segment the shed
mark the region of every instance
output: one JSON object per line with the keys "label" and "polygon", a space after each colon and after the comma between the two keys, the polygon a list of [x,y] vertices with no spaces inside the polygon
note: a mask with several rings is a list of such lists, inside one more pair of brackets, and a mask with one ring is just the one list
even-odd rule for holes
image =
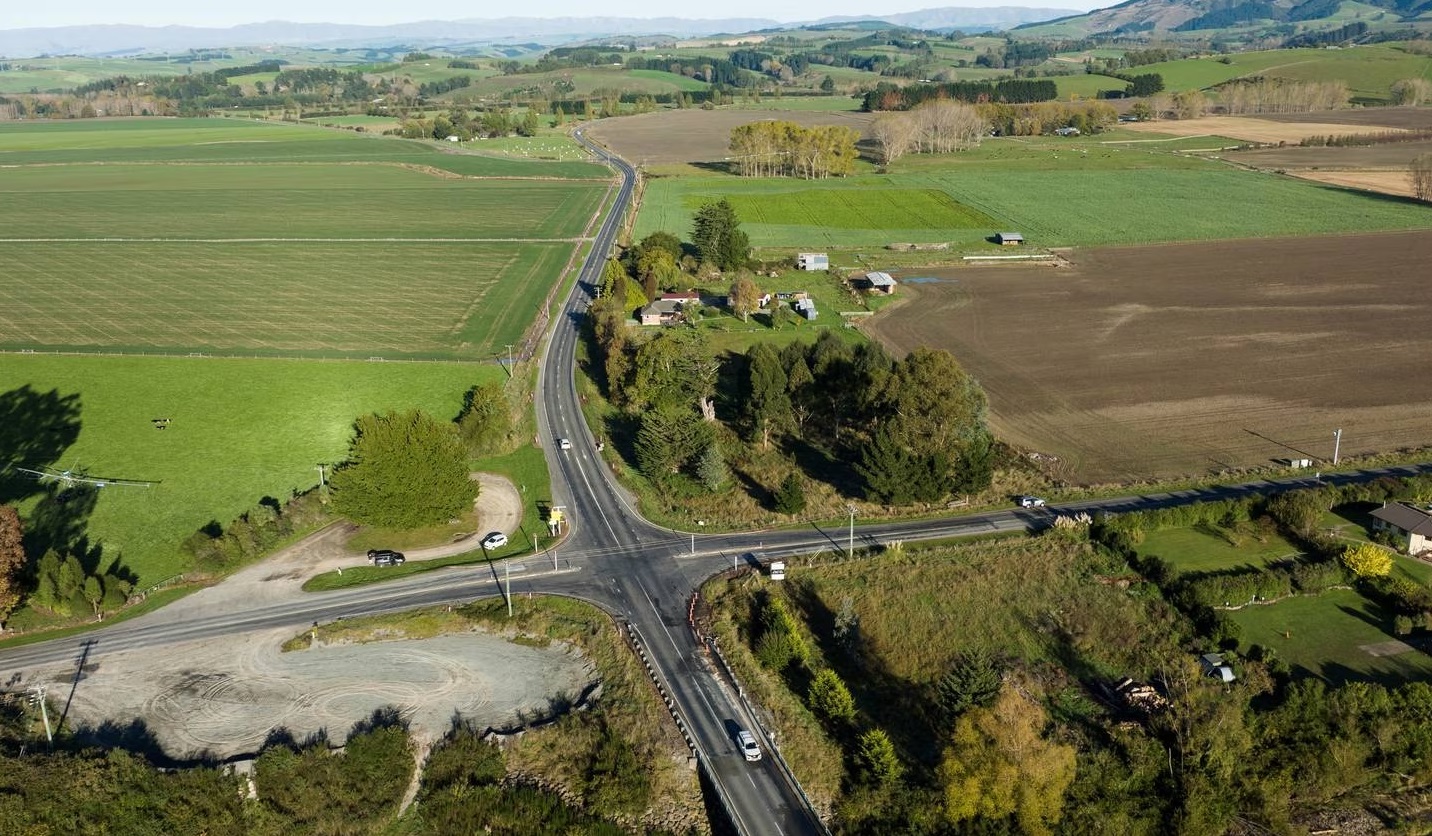
{"label": "shed", "polygon": [[1015,246],[1022,245],[1025,241],[1024,237],[1021,233],[1015,232],[1000,232],[995,235],[995,243],[1004,246]]}
{"label": "shed", "polygon": [[883,272],[871,272],[866,274],[866,280],[871,290],[889,295],[893,293],[897,284],[896,280],[887,273]]}
{"label": "shed", "polygon": [[1399,539],[1399,546],[1402,551],[1411,554],[1418,554],[1432,548],[1432,515],[1426,511],[1405,503],[1387,504],[1371,512],[1372,528],[1376,531],[1385,531],[1394,533]]}
{"label": "shed", "polygon": [[797,257],[797,268],[801,270],[810,271],[829,270],[829,261],[828,254],[824,253],[800,253]]}
{"label": "shed", "polygon": [[814,300],[807,298],[795,301],[792,308],[808,320],[814,320],[818,316]]}
{"label": "shed", "polygon": [[1231,667],[1225,663],[1221,655],[1216,653],[1208,653],[1202,655],[1199,660],[1201,666],[1206,674],[1216,678],[1225,683],[1232,683],[1236,678]]}
{"label": "shed", "polygon": [[658,301],[674,301],[686,303],[699,301],[700,295],[695,291],[686,291],[677,293],[663,293],[658,296]]}

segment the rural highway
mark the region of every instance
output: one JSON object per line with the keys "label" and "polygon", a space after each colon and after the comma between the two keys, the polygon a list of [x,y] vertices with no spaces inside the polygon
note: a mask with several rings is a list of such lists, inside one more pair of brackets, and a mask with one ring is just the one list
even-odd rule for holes
{"label": "rural highway", "polygon": [[[895,541],[931,540],[1043,528],[1057,513],[1136,510],[1319,484],[1313,477],[1187,491],[1084,501],[1037,509],[1014,509],[957,517],[856,527],[815,525],[751,534],[694,535],[658,527],[644,520],[602,460],[581,411],[575,384],[576,349],[583,319],[631,198],[635,177],[631,166],[591,143],[578,130],[576,138],[621,175],[621,183],[574,288],[554,320],[539,374],[538,433],[548,451],[554,503],[565,507],[571,530],[554,554],[509,559],[513,592],[563,594],[594,602],[631,626],[642,642],[737,830],[744,834],[816,834],[824,832],[795,785],[772,756],[749,764],[737,750],[731,729],[738,726],[755,731],[767,753],[771,743],[741,705],[732,684],[710,667],[705,651],[686,622],[690,597],[704,578],[744,561],[876,546]],[[501,568],[481,565],[443,569],[376,585],[332,591],[236,611],[213,612],[179,622],[154,612],[88,634],[0,650],[0,682],[21,682],[27,669],[127,650],[162,649],[179,642],[278,627],[300,629],[312,622],[465,601],[500,593]],[[1322,484],[1366,481],[1384,475],[1404,476],[1432,470],[1429,464],[1324,476]],[[571,450],[559,450],[557,438],[572,439]]]}

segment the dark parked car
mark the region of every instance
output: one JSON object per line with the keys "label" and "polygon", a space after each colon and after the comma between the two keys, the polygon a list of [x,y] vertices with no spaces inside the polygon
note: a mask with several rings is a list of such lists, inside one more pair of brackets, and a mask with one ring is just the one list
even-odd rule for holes
{"label": "dark parked car", "polygon": [[402,565],[405,561],[405,556],[400,552],[387,549],[370,549],[367,553],[369,562],[377,566]]}

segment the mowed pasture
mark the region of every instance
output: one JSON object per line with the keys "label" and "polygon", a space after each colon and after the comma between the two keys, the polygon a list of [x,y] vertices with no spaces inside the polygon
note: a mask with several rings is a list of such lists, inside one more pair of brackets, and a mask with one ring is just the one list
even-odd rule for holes
{"label": "mowed pasture", "polygon": [[432,168],[467,177],[516,177],[608,180],[609,170],[593,163],[576,161],[556,162],[507,158],[465,153],[437,143],[372,136],[304,124],[234,118],[194,119],[145,118],[73,120],[49,122],[0,122],[0,169],[14,165],[90,162],[148,162],[152,163],[211,162],[395,163]]}
{"label": "mowed pasture", "polygon": [[[785,178],[690,177],[656,178],[649,181],[636,228],[638,236],[661,230],[687,235],[695,209],[703,201],[726,197],[738,205],[743,227],[756,247],[877,247],[893,242],[950,242],[962,248],[984,248],[984,238],[1002,230],[1022,231],[1033,245],[1058,247],[1319,234],[1432,227],[1432,211],[1418,205],[1273,175],[1235,170],[1215,161],[1107,147],[1083,153],[1078,146],[1045,146],[1011,155],[1007,166],[998,162],[1008,145],[991,149],[983,164],[932,166],[903,173],[808,181]],[[886,189],[924,195],[933,190],[948,196],[949,203],[926,221],[901,212],[887,220],[865,221],[879,212]],[[840,226],[814,226],[806,219],[814,210]],[[810,209],[825,202],[833,208]]]}
{"label": "mowed pasture", "polygon": [[[345,357],[492,359],[506,343],[518,342],[579,247],[610,186],[600,180],[476,178],[400,156],[417,148],[433,161],[494,159],[438,152],[420,142],[352,137],[318,128],[224,120],[124,120],[35,126],[39,131],[0,129],[0,159],[24,161],[0,171],[0,321],[0,348]],[[334,159],[334,136],[355,153],[369,151],[366,159]],[[178,158],[165,166],[132,161],[161,152]],[[70,164],[35,161],[62,152],[83,158]],[[513,161],[525,172],[544,171],[550,164]],[[283,154],[259,160],[254,149],[281,149]],[[182,161],[223,150],[213,161]]]}
{"label": "mowed pasture", "polygon": [[[151,488],[104,487],[85,528],[92,543],[104,547],[104,564],[116,559],[139,576],[141,588],[188,568],[179,546],[186,537],[212,520],[225,524],[269,495],[281,500],[318,484],[317,464],[343,460],[355,417],[369,412],[420,408],[444,419],[455,416],[468,387],[504,376],[496,366],[443,363],[384,363],[241,359],[0,355],[0,394],[28,387],[35,392],[78,396],[79,439],[52,464],[61,468],[80,468],[97,476],[155,481]],[[28,414],[15,420],[36,420],[35,433],[43,428],[43,415]],[[165,430],[156,430],[151,418],[170,418]]]}
{"label": "mowed pasture", "polygon": [[34,166],[0,171],[0,240],[26,238],[332,238],[569,239],[581,236],[606,192],[604,182],[496,180],[480,182],[393,165],[268,163],[217,165],[96,165]]}
{"label": "mowed pasture", "polygon": [[393,241],[381,243],[255,242],[197,243],[116,242],[0,243],[0,348],[184,354],[192,352],[263,356],[367,357],[490,360],[502,352],[504,344],[519,342],[575,248],[570,244],[460,244]]}
{"label": "mowed pasture", "polygon": [[868,326],[877,337],[900,354],[922,345],[948,349],[979,379],[989,393],[993,423],[999,436],[1025,449],[1057,456],[1062,477],[1084,483],[1201,474],[1264,465],[1284,457],[1332,458],[1333,431],[1341,427],[1343,456],[1426,445],[1429,441],[1432,380],[1424,373],[1432,359],[1432,299],[1425,290],[1426,265],[1432,262],[1432,232],[1233,241],[1211,244],[1096,249],[1073,253],[1071,267],[1009,266],[919,271],[938,282],[902,285],[909,302],[883,310]]}

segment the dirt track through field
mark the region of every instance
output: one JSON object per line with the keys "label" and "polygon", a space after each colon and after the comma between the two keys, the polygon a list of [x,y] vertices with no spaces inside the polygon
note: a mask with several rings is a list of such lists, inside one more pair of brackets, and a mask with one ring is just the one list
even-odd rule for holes
{"label": "dirt track through field", "polygon": [[1005,266],[909,272],[940,281],[900,287],[915,298],[870,322],[872,332],[900,354],[922,344],[951,350],[980,380],[990,394],[993,421],[999,436],[1032,451],[1058,456],[1060,476],[1084,482],[1203,473],[1270,463],[1273,458],[1330,458],[1334,429],[1343,428],[1343,455],[1432,444],[1432,292],[1425,286],[1432,257],[1432,232],[1095,249],[1070,254],[1071,267]]}

